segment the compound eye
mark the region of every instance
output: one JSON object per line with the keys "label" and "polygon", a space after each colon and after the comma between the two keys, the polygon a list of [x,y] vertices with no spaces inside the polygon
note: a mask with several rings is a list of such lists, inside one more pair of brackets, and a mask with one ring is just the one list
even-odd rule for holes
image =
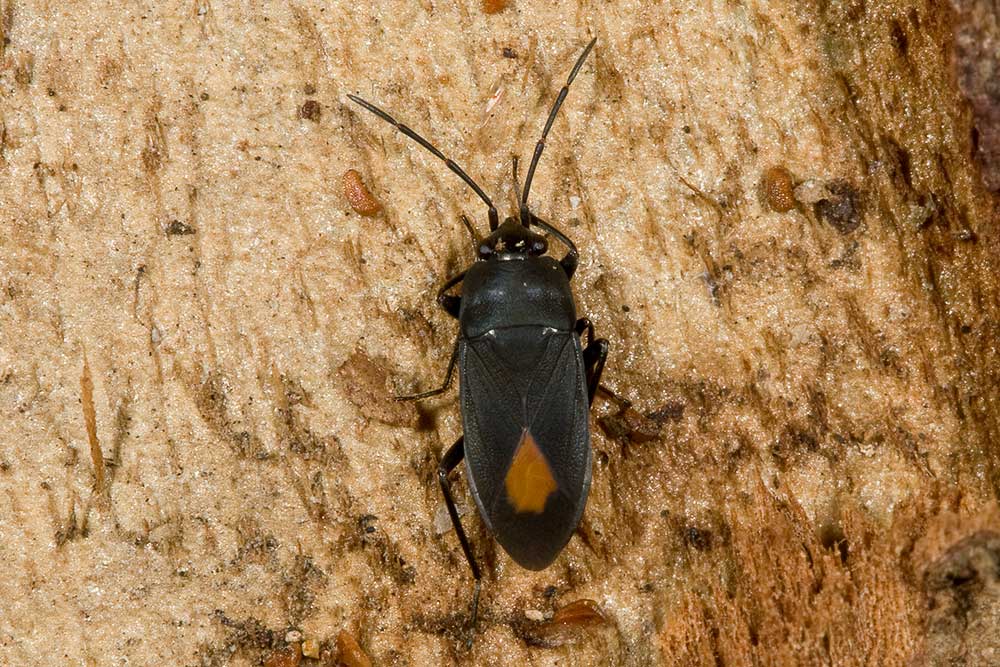
{"label": "compound eye", "polygon": [[489,245],[484,243],[479,246],[478,250],[478,254],[481,259],[486,259],[490,257],[494,253],[494,249]]}
{"label": "compound eye", "polygon": [[543,238],[539,238],[532,241],[530,249],[530,254],[535,255],[540,255],[544,254],[547,250],[547,241]]}

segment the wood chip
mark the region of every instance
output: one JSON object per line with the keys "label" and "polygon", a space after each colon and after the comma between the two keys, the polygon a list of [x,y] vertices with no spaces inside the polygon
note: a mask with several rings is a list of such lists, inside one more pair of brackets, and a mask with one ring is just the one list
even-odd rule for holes
{"label": "wood chip", "polygon": [[498,13],[507,7],[508,3],[508,0],[483,0],[483,12],[487,14],[494,14]]}
{"label": "wood chip", "polygon": [[297,645],[293,645],[278,649],[272,652],[264,661],[264,667],[298,667],[301,661],[301,655]]}
{"label": "wood chip", "polygon": [[795,207],[794,185],[791,173],[785,168],[781,166],[775,166],[767,170],[764,175],[763,184],[766,199],[771,209],[777,212],[786,212]]}
{"label": "wood chip", "polygon": [[363,181],[359,172],[352,169],[343,174],[343,190],[345,196],[354,210],[361,215],[369,217],[376,215],[382,208],[381,204],[375,199]]}
{"label": "wood chip", "polygon": [[93,383],[89,366],[86,355],[84,354],[82,375],[80,379],[81,389],[81,400],[85,423],[95,475],[95,492],[99,495],[104,491],[104,460],[97,433],[96,420],[96,412],[93,399]]}
{"label": "wood chip", "polygon": [[320,642],[315,638],[307,638],[302,643],[302,654],[306,657],[316,659],[320,658]]}
{"label": "wood chip", "polygon": [[529,644],[550,648],[578,642],[590,632],[608,624],[607,620],[597,603],[589,599],[582,599],[573,602],[557,610],[550,621],[540,624],[529,631],[526,639]]}
{"label": "wood chip", "polygon": [[345,631],[341,631],[337,636],[338,657],[339,663],[347,667],[371,667],[372,664],[370,659],[357,642],[350,634]]}

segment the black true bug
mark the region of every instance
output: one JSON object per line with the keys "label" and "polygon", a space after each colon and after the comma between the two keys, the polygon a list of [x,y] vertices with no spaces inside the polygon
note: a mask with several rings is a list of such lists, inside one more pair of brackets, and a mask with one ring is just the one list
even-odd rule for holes
{"label": "black true bug", "polygon": [[[490,236],[478,243],[478,260],[467,270],[448,280],[438,292],[437,302],[461,324],[442,387],[398,400],[416,400],[447,391],[457,361],[460,377],[460,395],[464,434],[442,457],[438,474],[448,511],[476,583],[470,625],[475,626],[481,575],[452,499],[448,475],[465,458],[469,486],[483,520],[514,561],[529,569],[540,570],[548,566],[565,546],[582,517],[591,479],[589,411],[607,357],[608,341],[594,338],[594,327],[586,317],[578,319],[569,283],[578,263],[578,249],[561,231],[531,213],[527,203],[533,177],[548,133],[572,83],[597,39],[586,46],[554,103],[533,155],[519,199],[519,214],[499,224],[497,210],[488,196],[463,170],[422,137],[375,106],[355,96],[348,98],[392,125],[446,163],[489,207]],[[569,251],[559,262],[547,255],[546,237],[531,230],[533,225],[559,240]],[[447,293],[462,282],[461,297]],[[588,343],[584,349],[580,339],[586,331]],[[517,185],[517,164],[514,160],[514,180]]]}

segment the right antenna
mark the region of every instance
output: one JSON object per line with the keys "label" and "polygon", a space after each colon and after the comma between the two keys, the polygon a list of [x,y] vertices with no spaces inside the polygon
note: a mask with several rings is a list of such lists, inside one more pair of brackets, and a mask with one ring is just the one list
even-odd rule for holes
{"label": "right antenna", "polygon": [[569,88],[597,40],[595,37],[586,47],[578,59],[569,75],[566,83],[562,88],[550,112],[541,137],[536,146],[526,177],[520,203],[520,216],[522,224],[528,226],[530,218],[527,204],[530,188],[537,165],[545,146],[545,140],[557,114],[568,93]]}

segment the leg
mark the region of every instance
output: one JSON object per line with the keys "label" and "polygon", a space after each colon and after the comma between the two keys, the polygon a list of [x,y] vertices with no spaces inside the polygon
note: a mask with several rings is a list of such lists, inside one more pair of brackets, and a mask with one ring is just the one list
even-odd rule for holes
{"label": "leg", "polygon": [[597,339],[587,346],[584,351],[583,356],[585,365],[587,368],[587,375],[588,395],[589,401],[592,405],[596,393],[605,364],[609,346],[607,339]]}
{"label": "leg", "polygon": [[583,358],[585,367],[589,401],[592,405],[605,364],[609,345],[607,339],[596,339],[593,325],[588,318],[581,318],[577,321],[576,328],[577,333],[582,336],[583,332],[587,331],[587,345],[583,352]]}
{"label": "leg", "polygon": [[401,402],[419,400],[444,393],[450,386],[452,380],[454,368],[456,364],[459,345],[459,337],[456,337],[455,343],[453,349],[448,365],[445,379],[441,386],[435,389],[415,394],[408,395],[396,396],[395,400]]}
{"label": "leg", "polygon": [[447,294],[445,293],[463,280],[466,272],[464,271],[450,279],[439,289],[437,296],[437,301],[441,307],[445,309],[452,317],[458,319],[460,310],[461,297]]}
{"label": "leg", "polygon": [[[452,353],[449,361],[444,382],[439,388],[420,393],[395,397],[395,401],[406,401],[417,400],[441,394],[449,388],[453,375],[454,368],[457,360],[459,337],[456,337]],[[438,292],[437,301],[450,315],[457,319],[460,311],[461,296],[446,295],[446,292],[464,279],[465,271],[447,281]]]}
{"label": "leg", "polygon": [[462,527],[454,501],[452,497],[448,475],[464,458],[464,437],[460,437],[444,455],[439,465],[438,472],[439,481],[450,517],[460,542],[461,546],[474,578],[475,583],[470,624],[470,635],[469,642],[470,646],[475,628],[477,617],[479,596],[481,587],[481,576],[479,568],[473,556],[470,544]]}
{"label": "leg", "polygon": [[579,253],[574,243],[560,231],[547,222],[530,213],[527,213],[531,223],[539,227],[553,235],[568,248],[568,252],[560,262],[569,278],[572,278],[578,263]]}
{"label": "leg", "polygon": [[591,321],[586,317],[582,317],[577,320],[575,328],[577,335],[582,336],[586,330],[587,336],[587,345],[590,346],[594,339],[595,333],[595,329]]}
{"label": "leg", "polygon": [[473,246],[478,249],[480,242],[481,242],[471,222],[463,212],[460,216],[461,221],[468,231],[473,242]]}

